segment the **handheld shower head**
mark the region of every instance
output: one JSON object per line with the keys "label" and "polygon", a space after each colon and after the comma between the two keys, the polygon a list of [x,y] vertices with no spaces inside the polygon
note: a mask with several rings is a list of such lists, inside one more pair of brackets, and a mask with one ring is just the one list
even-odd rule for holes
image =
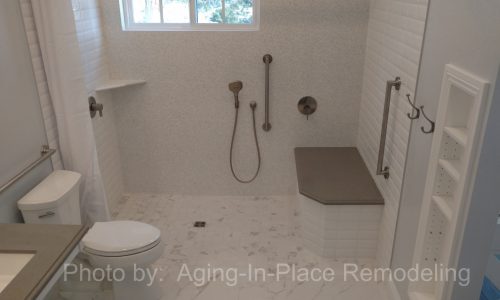
{"label": "handheld shower head", "polygon": [[240,81],[234,81],[236,82],[231,82],[229,85],[229,90],[233,92],[236,96],[240,92],[243,87],[243,83]]}
{"label": "handheld shower head", "polygon": [[239,107],[239,99],[238,97],[239,93],[243,87],[243,83],[240,81],[234,81],[236,82],[231,82],[228,87],[231,92],[233,92],[234,96],[235,104],[235,108],[238,109]]}

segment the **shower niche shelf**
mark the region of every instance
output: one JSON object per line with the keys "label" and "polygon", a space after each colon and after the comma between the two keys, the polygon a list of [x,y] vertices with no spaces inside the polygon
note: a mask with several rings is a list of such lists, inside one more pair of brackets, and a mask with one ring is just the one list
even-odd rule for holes
{"label": "shower niche shelf", "polygon": [[468,134],[467,132],[467,128],[463,127],[453,127],[447,126],[445,127],[444,128],[444,132],[447,134],[458,143],[464,147],[467,143],[467,138]]}
{"label": "shower niche shelf", "polygon": [[[438,269],[456,267],[455,250],[461,234],[460,229],[461,219],[470,200],[470,190],[478,155],[476,146],[482,133],[487,94],[489,84],[483,80],[451,65],[446,65],[444,74],[434,135],[419,222],[413,265],[418,265],[423,268]],[[447,282],[432,281],[428,282],[424,280],[410,283],[409,290],[409,296],[411,300],[427,300],[450,299],[448,286]]]}
{"label": "shower niche shelf", "polygon": [[113,80],[108,80],[97,85],[95,89],[96,92],[99,92],[112,90],[127,87],[145,84],[147,82],[144,80],[122,79],[123,80],[115,79],[111,79]]}
{"label": "shower niche shelf", "polygon": [[433,200],[436,205],[441,212],[446,218],[449,222],[451,220],[453,215],[453,211],[452,206],[453,198],[448,196],[441,196],[435,195],[434,197],[433,195]]}
{"label": "shower niche shelf", "polygon": [[456,181],[459,181],[460,178],[459,165],[460,162],[457,160],[451,160],[439,159],[439,164],[447,173],[449,175]]}

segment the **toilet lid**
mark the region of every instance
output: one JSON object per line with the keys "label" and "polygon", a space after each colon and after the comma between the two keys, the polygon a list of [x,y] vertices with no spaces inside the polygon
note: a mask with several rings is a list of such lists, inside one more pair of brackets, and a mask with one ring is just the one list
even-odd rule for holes
{"label": "toilet lid", "polygon": [[84,237],[82,240],[84,247],[90,250],[107,253],[113,253],[128,252],[146,247],[157,242],[160,238],[160,230],[151,225],[134,221],[111,221],[109,222],[96,222]]}

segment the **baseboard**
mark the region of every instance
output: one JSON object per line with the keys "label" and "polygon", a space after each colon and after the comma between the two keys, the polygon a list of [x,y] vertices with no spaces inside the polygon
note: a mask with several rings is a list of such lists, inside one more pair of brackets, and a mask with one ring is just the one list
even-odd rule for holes
{"label": "baseboard", "polygon": [[401,297],[394,282],[394,281],[389,280],[385,283],[387,291],[387,292],[389,295],[391,300],[401,300]]}

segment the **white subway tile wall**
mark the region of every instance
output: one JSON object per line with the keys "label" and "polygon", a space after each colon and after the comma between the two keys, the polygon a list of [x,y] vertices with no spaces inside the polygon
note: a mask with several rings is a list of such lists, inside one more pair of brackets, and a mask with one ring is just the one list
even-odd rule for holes
{"label": "white subway tile wall", "polygon": [[360,259],[375,259],[377,251],[377,243],[381,218],[383,210],[383,205],[324,205],[300,194],[298,196],[299,201],[298,212],[300,216],[301,224],[301,232],[304,245],[310,250],[323,257],[345,259],[345,258]]}
{"label": "white subway tile wall", "polygon": [[385,199],[385,205],[379,237],[377,260],[380,265],[388,267],[391,258],[405,165],[410,126],[410,122],[405,113],[412,111],[405,96],[408,92],[414,97],[420,60],[420,56],[427,12],[428,0],[372,0],[371,4],[364,72],[362,96],[358,136],[358,148],[368,167],[374,176],[376,168],[383,111],[386,81],[400,76],[403,82],[401,90],[393,94],[388,127],[385,160],[384,165],[390,166],[391,176],[387,181],[381,176],[376,176],[376,182]]}
{"label": "white subway tile wall", "polygon": [[122,170],[118,141],[116,133],[114,107],[113,98],[111,93],[107,92],[100,93],[96,95],[94,91],[97,85],[109,79],[109,77],[105,39],[102,28],[99,1],[95,0],[80,0],[73,3],[77,33],[83,65],[87,91],[89,95],[94,95],[97,101],[104,105],[104,115],[101,119],[98,114],[93,120],[94,132],[96,143],[99,163],[110,208],[112,207],[120,200],[124,190]]}

